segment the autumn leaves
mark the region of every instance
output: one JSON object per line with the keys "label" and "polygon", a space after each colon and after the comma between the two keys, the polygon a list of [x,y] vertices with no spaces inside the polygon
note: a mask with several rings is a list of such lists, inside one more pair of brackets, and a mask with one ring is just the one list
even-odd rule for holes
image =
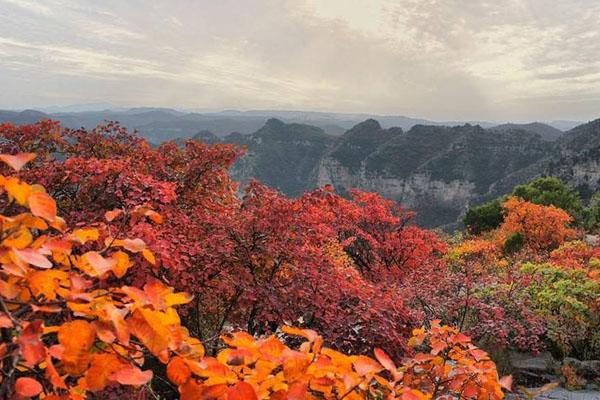
{"label": "autumn leaves", "polygon": [[[39,396],[48,400],[86,398],[86,394],[117,385],[151,388],[154,372],[143,367],[151,357],[167,365],[167,376],[184,399],[287,399],[336,398],[359,399],[377,397],[411,399],[427,399],[440,393],[453,394],[467,398],[502,398],[494,363],[466,337],[451,329],[434,323],[431,331],[416,330],[411,343],[418,349],[427,349],[397,367],[384,351],[375,348],[375,359],[362,355],[347,355],[324,346],[324,339],[313,330],[282,327],[282,333],[306,339],[296,350],[275,336],[257,339],[243,331],[222,337],[227,347],[213,357],[206,356],[202,342],[190,336],[174,307],[190,303],[192,296],[174,290],[155,278],[148,278],[142,288],[124,284],[119,280],[139,263],[155,264],[155,257],[141,238],[120,238],[104,223],[68,230],[64,221],[56,215],[56,204],[41,186],[28,184],[15,177],[1,176],[0,185],[8,197],[8,204],[15,215],[1,217],[0,274],[0,326],[3,342],[0,346],[1,366],[0,395],[24,399]],[[162,216],[147,207],[135,207],[130,210],[113,210],[104,214],[109,225],[126,218],[145,218],[151,223],[163,223]],[[21,169],[34,156],[26,154],[13,156],[1,155],[0,159],[15,169]]]}

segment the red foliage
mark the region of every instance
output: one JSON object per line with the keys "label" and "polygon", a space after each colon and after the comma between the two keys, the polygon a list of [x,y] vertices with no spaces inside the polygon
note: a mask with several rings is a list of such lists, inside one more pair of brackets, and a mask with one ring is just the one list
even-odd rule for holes
{"label": "red foliage", "polygon": [[[413,322],[403,302],[400,289],[406,273],[427,265],[437,265],[445,247],[434,234],[411,225],[412,214],[373,193],[352,192],[352,199],[345,199],[327,190],[317,190],[298,199],[289,199],[257,183],[250,184],[241,200],[237,194],[237,186],[228,176],[228,169],[241,151],[230,145],[208,145],[190,141],[181,147],[169,142],[153,149],[143,140],[112,123],[90,131],[61,129],[58,124],[46,121],[32,126],[17,127],[6,125],[0,126],[1,152],[35,151],[39,154],[28,169],[19,173],[22,178],[40,182],[57,201],[58,210],[74,225],[102,220],[107,212],[115,214],[111,234],[141,238],[157,257],[126,276],[130,283],[141,287],[148,276],[160,277],[178,289],[192,292],[197,300],[184,311],[186,327],[212,345],[223,330],[241,327],[253,333],[270,333],[285,321],[317,329],[339,349],[365,352],[374,345],[382,347],[396,357],[403,353]],[[158,226],[140,217],[146,209],[156,210],[165,220]]]}

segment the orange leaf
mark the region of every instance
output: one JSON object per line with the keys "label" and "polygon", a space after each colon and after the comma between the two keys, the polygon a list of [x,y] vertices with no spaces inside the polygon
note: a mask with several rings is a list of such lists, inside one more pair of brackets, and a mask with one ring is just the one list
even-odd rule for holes
{"label": "orange leaf", "polygon": [[125,239],[121,241],[121,245],[126,249],[134,253],[138,253],[146,248],[146,244],[145,243],[142,239],[137,238],[135,239]]}
{"label": "orange leaf", "polygon": [[395,364],[392,360],[383,350],[379,348],[375,348],[374,353],[376,358],[379,362],[386,370],[390,371],[395,380],[399,379],[399,374],[397,368]]}
{"label": "orange leaf", "polygon": [[21,153],[14,155],[4,154],[0,154],[0,160],[8,165],[15,170],[18,171],[25,165],[36,157],[36,153]]}
{"label": "orange leaf", "polygon": [[117,263],[117,261],[111,258],[104,258],[99,252],[91,251],[84,254],[83,258],[94,270],[98,276],[102,276],[107,272],[113,269]]}
{"label": "orange leaf", "polygon": [[477,349],[472,349],[468,352],[475,358],[476,361],[480,361],[488,357],[488,355],[485,351],[475,348]]}
{"label": "orange leaf", "polygon": [[60,306],[56,305],[43,305],[39,306],[34,304],[31,305],[33,313],[34,312],[53,313],[59,313],[63,311],[63,310]]}
{"label": "orange leaf", "polygon": [[127,272],[130,267],[133,266],[133,262],[131,262],[128,254],[122,251],[116,251],[111,257],[117,262],[113,269],[113,272],[117,278],[123,277]]}
{"label": "orange leaf", "polygon": [[122,369],[111,375],[110,379],[118,382],[123,385],[132,385],[136,386],[145,384],[149,382],[153,377],[153,373],[151,370],[143,371],[136,367],[127,367]]}
{"label": "orange leaf", "polygon": [[3,184],[6,191],[9,195],[17,201],[17,203],[24,206],[27,205],[27,200],[32,191],[31,186],[21,181],[17,178],[13,177],[8,177]]}
{"label": "orange leaf", "polygon": [[97,229],[93,228],[83,228],[79,229],[73,230],[72,237],[77,240],[81,243],[84,244],[89,241],[94,241],[98,239],[99,237],[99,233]]}
{"label": "orange leaf", "polygon": [[29,398],[36,396],[42,392],[43,388],[41,384],[36,380],[32,378],[26,377],[21,377],[16,380],[15,385],[15,390],[16,394],[22,397]]}
{"label": "orange leaf", "polygon": [[111,211],[107,211],[105,214],[105,218],[108,222],[112,222],[113,220],[123,213],[123,210],[119,209],[115,209]]}
{"label": "orange leaf", "polygon": [[55,220],[57,209],[55,200],[45,192],[41,191],[34,191],[29,195],[28,200],[29,207],[33,215],[43,218],[51,222]]}
{"label": "orange leaf", "polygon": [[142,252],[143,257],[151,264],[154,265],[156,265],[156,259],[153,253],[148,249],[143,249]]}
{"label": "orange leaf", "polygon": [[308,391],[307,384],[303,382],[296,381],[289,386],[287,394],[287,400],[303,400],[307,399]]}
{"label": "orange leaf", "polygon": [[230,387],[227,393],[227,400],[259,400],[254,389],[251,385],[245,382],[237,382],[234,386]]}
{"label": "orange leaf", "polygon": [[12,321],[6,313],[0,312],[0,328],[9,328],[13,327],[13,323]]}
{"label": "orange leaf", "polygon": [[48,354],[46,357],[46,369],[45,374],[47,378],[50,382],[55,388],[59,388],[66,389],[66,384],[64,378],[61,377],[52,362],[52,358]]}
{"label": "orange leaf", "polygon": [[458,333],[450,338],[450,341],[455,344],[465,344],[470,342],[471,340],[469,337],[461,333]]}
{"label": "orange leaf", "polygon": [[74,320],[64,324],[59,328],[58,335],[58,341],[64,348],[62,359],[66,372],[74,376],[81,375],[87,368],[87,363],[90,357],[89,351],[94,343],[95,337],[95,330],[91,324],[84,320]]}
{"label": "orange leaf", "polygon": [[109,382],[109,378],[116,372],[120,370],[124,366],[124,362],[122,362],[116,354],[108,353],[101,353],[99,354],[94,354],[90,364],[90,368],[86,371],[85,378],[86,383],[89,390],[96,391],[102,390]]}
{"label": "orange leaf", "polygon": [[382,370],[381,365],[374,360],[366,356],[356,356],[353,362],[354,368],[359,375],[364,376],[368,374],[376,373]]}
{"label": "orange leaf", "polygon": [[124,318],[124,311],[118,309],[115,305],[111,303],[104,304],[104,310],[108,318],[111,322],[116,332],[116,335],[122,345],[129,345],[130,333]]}
{"label": "orange leaf", "polygon": [[167,371],[167,375],[170,380],[177,385],[183,385],[190,378],[191,374],[191,370],[181,357],[176,357],[168,364]]}
{"label": "orange leaf", "polygon": [[302,329],[288,326],[284,326],[280,329],[285,333],[286,333],[290,335],[299,336],[303,337],[312,342],[313,341],[318,337],[318,335],[315,331],[308,329]]}
{"label": "orange leaf", "polygon": [[40,268],[51,268],[52,264],[47,258],[35,250],[31,249],[27,249],[19,250],[13,247],[12,251],[16,255],[18,259],[32,265],[36,266]]}

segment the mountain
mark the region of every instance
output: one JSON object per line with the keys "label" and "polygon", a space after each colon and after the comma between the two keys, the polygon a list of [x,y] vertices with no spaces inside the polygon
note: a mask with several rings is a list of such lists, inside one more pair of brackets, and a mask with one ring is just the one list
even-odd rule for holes
{"label": "mountain", "polygon": [[51,118],[49,115],[39,111],[34,110],[12,111],[0,110],[0,123],[6,122],[10,122],[16,124],[30,124],[46,119]]}
{"label": "mountain", "polygon": [[544,171],[549,175],[556,176],[568,183],[572,186],[577,188],[584,198],[588,198],[596,191],[600,189],[600,119],[598,119],[576,127],[566,133],[560,140],[554,154],[545,164],[540,166],[539,169]]}
{"label": "mountain", "polygon": [[500,131],[504,132],[511,131],[518,131],[520,130],[532,133],[539,134],[542,139],[550,141],[554,141],[561,137],[564,132],[550,125],[538,122],[532,122],[534,123],[523,124],[519,124],[509,123],[496,126],[490,129],[496,131]]}
{"label": "mountain", "polygon": [[[509,174],[533,164],[548,154],[552,145],[541,139],[539,135],[523,131],[498,132],[467,124],[462,126],[448,127],[417,125],[405,133],[398,131],[388,133],[390,138],[376,146],[352,146],[356,155],[345,160],[339,158],[334,149],[324,157],[318,168],[318,185],[331,184],[342,193],[353,187],[369,191],[376,191],[418,212],[417,221],[427,227],[455,224],[470,203],[481,201],[492,190],[495,182]],[[381,130],[372,123],[371,133],[361,132],[364,137],[372,136],[381,141]]]}
{"label": "mountain", "polygon": [[232,167],[232,176],[244,184],[254,177],[265,184],[291,196],[297,196],[316,185],[314,172],[325,151],[334,143],[335,137],[326,134],[321,128],[295,123],[287,124],[275,118],[268,120],[262,128],[250,135],[231,134],[223,140],[246,147],[247,153]]}
{"label": "mountain", "polygon": [[208,144],[212,144],[221,142],[221,139],[213,133],[207,130],[202,130],[193,136],[191,139],[194,140],[200,141]]}

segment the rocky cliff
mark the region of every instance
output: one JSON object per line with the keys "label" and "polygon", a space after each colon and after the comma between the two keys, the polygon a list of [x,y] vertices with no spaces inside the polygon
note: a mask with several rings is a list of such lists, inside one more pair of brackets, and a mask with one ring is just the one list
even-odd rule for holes
{"label": "rocky cliff", "polygon": [[339,137],[328,136],[322,129],[302,124],[287,124],[272,118],[260,130],[250,135],[231,135],[223,140],[245,146],[248,153],[233,167],[233,175],[243,183],[255,178],[289,195],[296,196],[315,187],[331,183],[339,193],[345,194],[352,188],[378,192],[387,197],[395,200],[418,213],[417,221],[424,226],[450,228],[456,227],[467,207],[508,192],[515,186],[541,175],[555,175],[588,194],[600,188],[600,120],[580,126],[554,140],[542,136],[537,126],[511,126],[505,129],[484,129],[477,125],[465,125],[452,127],[417,125],[405,132],[400,128],[383,129],[377,121],[370,119],[358,124]]}

